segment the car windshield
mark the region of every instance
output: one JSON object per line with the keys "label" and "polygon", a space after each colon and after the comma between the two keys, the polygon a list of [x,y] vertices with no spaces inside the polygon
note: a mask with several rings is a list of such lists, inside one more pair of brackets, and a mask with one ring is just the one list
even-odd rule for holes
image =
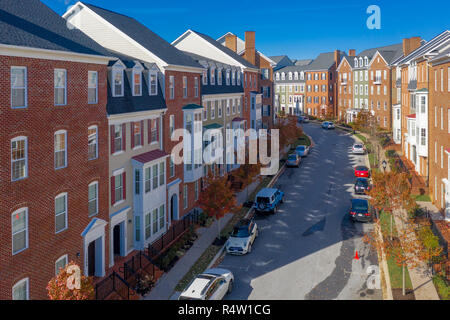
{"label": "car windshield", "polygon": [[361,148],[364,146],[360,145],[354,145],[354,148]]}
{"label": "car windshield", "polygon": [[361,179],[362,180],[357,180],[356,184],[359,186],[364,186],[365,188],[368,184],[367,180],[363,180]]}
{"label": "car windshield", "polygon": [[357,169],[355,170],[360,171],[368,171],[368,168],[363,166],[360,166],[355,168]]}
{"label": "car windshield", "polygon": [[368,203],[364,201],[356,201],[352,203],[352,209],[355,211],[367,211],[368,209]]}
{"label": "car windshield", "polygon": [[269,198],[265,197],[257,197],[257,201],[258,205],[260,203],[266,204],[271,202],[270,201]]}
{"label": "car windshield", "polygon": [[289,155],[288,160],[295,160],[293,161],[297,160],[297,156],[295,155]]}
{"label": "car windshield", "polygon": [[194,298],[185,296],[181,296],[180,295],[179,300],[202,300],[198,298]]}
{"label": "car windshield", "polygon": [[234,227],[233,231],[231,235],[232,237],[243,238],[249,237],[249,235],[248,228],[245,226],[241,227]]}

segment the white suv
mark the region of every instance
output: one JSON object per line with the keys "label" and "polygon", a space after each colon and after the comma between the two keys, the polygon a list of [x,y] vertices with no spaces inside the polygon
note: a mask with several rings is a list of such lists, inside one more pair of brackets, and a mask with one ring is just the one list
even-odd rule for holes
{"label": "white suv", "polygon": [[178,300],[222,300],[226,294],[232,292],[234,277],[231,271],[224,269],[214,268],[207,270],[203,273],[197,276],[179,296]]}
{"label": "white suv", "polygon": [[355,154],[365,154],[366,150],[363,144],[354,144],[352,148],[352,153]]}

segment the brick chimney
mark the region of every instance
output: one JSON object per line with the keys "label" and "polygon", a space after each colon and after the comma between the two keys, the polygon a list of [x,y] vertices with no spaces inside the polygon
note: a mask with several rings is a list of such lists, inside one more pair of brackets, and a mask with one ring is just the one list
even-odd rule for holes
{"label": "brick chimney", "polygon": [[414,51],[415,50],[421,46],[421,37],[411,37],[410,40],[410,52]]}
{"label": "brick chimney", "polygon": [[404,38],[403,41],[403,55],[406,56],[411,52],[410,47],[410,39],[408,38]]}
{"label": "brick chimney", "polygon": [[232,34],[227,34],[225,37],[225,46],[232,50],[232,51],[236,52],[237,50],[237,39],[236,35]]}
{"label": "brick chimney", "polygon": [[340,52],[339,50],[335,50],[334,55],[334,59],[336,67],[336,69],[339,65],[340,61]]}
{"label": "brick chimney", "polygon": [[245,53],[244,58],[251,63],[251,64],[256,65],[256,58],[255,39],[255,32],[253,31],[246,31],[245,34]]}
{"label": "brick chimney", "polygon": [[349,54],[347,54],[351,57],[352,57],[356,56],[356,52],[355,49],[349,49]]}

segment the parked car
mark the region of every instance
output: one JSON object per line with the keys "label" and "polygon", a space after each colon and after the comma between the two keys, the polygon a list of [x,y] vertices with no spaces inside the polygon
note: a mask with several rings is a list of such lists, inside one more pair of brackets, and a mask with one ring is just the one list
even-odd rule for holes
{"label": "parked car", "polygon": [[311,149],[307,146],[303,145],[300,145],[296,147],[296,153],[301,157],[306,157],[309,153],[309,149]]}
{"label": "parked car", "polygon": [[353,222],[357,221],[362,222],[374,221],[373,220],[375,216],[375,211],[374,209],[370,204],[367,199],[352,199],[351,202],[351,207],[349,211],[351,221]]}
{"label": "parked car", "polygon": [[258,231],[257,225],[253,219],[242,219],[235,225],[231,234],[226,244],[226,249],[228,253],[233,254],[243,255],[252,251],[252,246],[254,241],[259,234],[259,229]]}
{"label": "parked car", "polygon": [[362,144],[354,144],[352,147],[352,153],[355,154],[364,154],[366,153],[366,149],[364,145]]}
{"label": "parked car", "polygon": [[371,190],[371,186],[368,179],[366,178],[357,178],[354,188],[355,194],[366,194],[366,191],[370,191]]}
{"label": "parked car", "polygon": [[279,205],[283,202],[284,194],[281,190],[274,188],[265,188],[260,190],[256,196],[254,206],[255,213],[276,213]]}
{"label": "parked car", "polygon": [[303,123],[309,123],[309,118],[305,116],[304,118],[303,116]]}
{"label": "parked car", "polygon": [[368,167],[364,166],[356,166],[354,170],[355,177],[359,177],[368,178],[370,177],[370,169]]}
{"label": "parked car", "polygon": [[287,159],[286,164],[287,167],[299,167],[301,160],[301,156],[296,153],[292,153],[294,154],[290,154]]}
{"label": "parked car", "polygon": [[334,130],[335,128],[335,126],[333,122],[328,122],[328,128],[326,129],[330,130]]}
{"label": "parked car", "polygon": [[297,121],[299,122],[297,123],[302,123],[304,121],[304,117],[302,116],[298,116]]}
{"label": "parked car", "polygon": [[324,129],[328,129],[329,122],[326,121],[322,123],[322,128]]}
{"label": "parked car", "polygon": [[231,271],[226,269],[215,268],[209,269],[196,277],[181,294],[177,300],[222,300],[226,294],[231,292],[233,287],[234,277]]}

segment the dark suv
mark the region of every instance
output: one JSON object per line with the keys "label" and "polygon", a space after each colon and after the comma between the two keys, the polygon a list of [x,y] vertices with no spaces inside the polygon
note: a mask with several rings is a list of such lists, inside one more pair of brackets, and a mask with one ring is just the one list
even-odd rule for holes
{"label": "dark suv", "polygon": [[351,202],[351,207],[349,211],[351,221],[353,222],[357,221],[362,222],[367,222],[372,221],[375,217],[375,211],[373,207],[369,204],[368,200],[364,199],[352,199]]}
{"label": "dark suv", "polygon": [[366,194],[366,192],[371,190],[371,186],[368,179],[366,178],[357,178],[356,182],[355,183],[354,190],[355,194]]}

